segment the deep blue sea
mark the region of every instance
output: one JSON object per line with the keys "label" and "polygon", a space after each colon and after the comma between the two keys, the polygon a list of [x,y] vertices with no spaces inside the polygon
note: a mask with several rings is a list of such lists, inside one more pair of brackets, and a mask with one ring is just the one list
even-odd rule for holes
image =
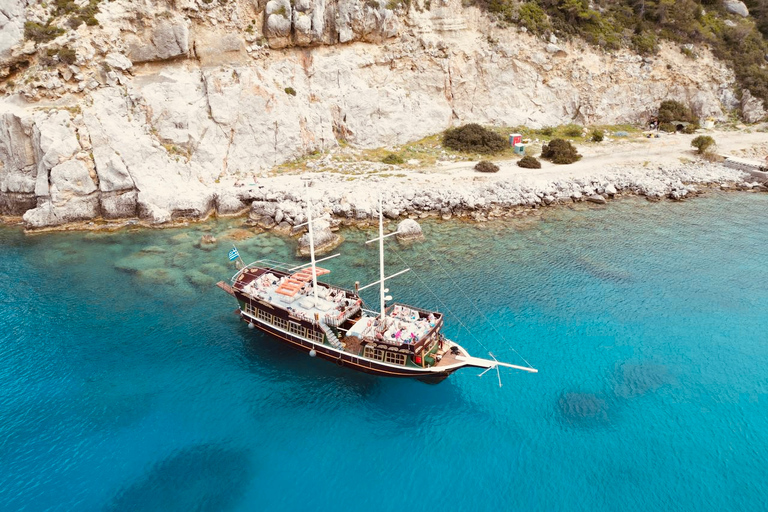
{"label": "deep blue sea", "polygon": [[[481,357],[489,350],[501,359],[520,364],[524,356],[540,373],[501,371],[502,388],[494,371],[478,379],[479,369],[464,369],[438,385],[360,375],[287,348],[237,322],[235,301],[213,285],[233,273],[226,257],[233,241],[249,235],[238,230],[241,220],[216,221],[181,229],[26,235],[14,228],[0,228],[0,510],[211,511],[294,510],[333,511],[490,511],[527,510],[760,511],[768,500],[768,194],[716,193],[683,203],[624,200],[602,207],[551,210],[534,219],[479,226],[453,222],[423,222],[426,242],[405,247],[388,241],[387,274],[408,266],[413,272],[389,283],[395,299],[449,312],[447,334]],[[347,229],[341,257],[328,261],[329,281],[349,287],[376,279],[376,248],[360,244],[373,230]],[[265,234],[235,242],[244,259],[294,259],[295,241]],[[218,245],[200,248],[198,241],[205,232],[216,235]]]}

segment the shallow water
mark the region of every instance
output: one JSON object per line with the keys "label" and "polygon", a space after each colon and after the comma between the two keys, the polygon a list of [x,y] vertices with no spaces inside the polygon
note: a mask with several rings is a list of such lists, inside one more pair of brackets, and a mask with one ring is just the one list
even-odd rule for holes
{"label": "shallow water", "polygon": [[[624,201],[586,211],[550,210],[534,223],[479,225],[425,222],[426,243],[404,247],[388,241],[388,274],[407,266],[415,271],[390,283],[396,299],[452,313],[446,332],[479,356],[491,351],[500,359],[521,363],[515,349],[541,371],[536,375],[502,370],[502,389],[492,371],[478,379],[478,370],[462,370],[437,386],[356,374],[292,350],[246,328],[232,313],[237,303],[212,285],[233,273],[226,257],[238,221],[216,222],[184,229],[112,233],[24,235],[6,227],[0,234],[0,510],[436,510],[763,510],[768,497],[764,480],[768,446],[768,335],[767,194],[719,194],[683,203]],[[360,244],[372,231],[349,229],[339,258],[327,262],[331,281],[347,287],[376,280],[376,248]],[[244,259],[296,260],[294,242],[267,234],[235,242]],[[214,248],[197,247],[202,234],[211,232],[220,240]]]}

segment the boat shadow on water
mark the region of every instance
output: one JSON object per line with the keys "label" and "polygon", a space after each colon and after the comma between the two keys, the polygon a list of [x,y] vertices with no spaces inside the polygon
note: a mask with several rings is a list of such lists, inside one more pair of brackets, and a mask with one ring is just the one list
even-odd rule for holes
{"label": "boat shadow on water", "polygon": [[280,395],[290,394],[290,401],[297,405],[317,399],[317,392],[331,394],[337,398],[347,396],[350,402],[363,401],[370,405],[381,402],[383,408],[379,413],[397,417],[414,406],[410,402],[393,398],[417,396],[442,410],[447,406],[459,406],[466,401],[459,387],[449,379],[436,386],[410,379],[391,379],[354,371],[317,358],[313,358],[302,352],[284,344],[276,342],[268,335],[240,324],[237,331],[241,339],[242,354],[250,371],[267,380],[284,386],[286,382],[292,383],[291,388],[314,389],[316,393],[292,393],[290,389]]}

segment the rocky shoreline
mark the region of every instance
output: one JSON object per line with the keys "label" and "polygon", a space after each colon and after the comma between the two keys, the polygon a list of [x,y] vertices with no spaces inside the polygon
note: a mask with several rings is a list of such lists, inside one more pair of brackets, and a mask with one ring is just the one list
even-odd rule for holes
{"label": "rocky shoreline", "polygon": [[[120,219],[94,219],[38,228],[27,226],[27,232],[74,230],[115,230],[131,227],[157,228],[174,227],[207,220],[212,216],[248,216],[245,225],[294,237],[303,234],[307,227],[296,227],[306,222],[307,195],[312,202],[314,219],[324,219],[318,235],[325,240],[321,249],[330,250],[341,242],[332,234],[342,226],[364,226],[376,222],[380,191],[385,219],[392,220],[434,218],[478,222],[535,215],[539,209],[583,203],[605,204],[618,198],[640,196],[652,201],[669,200],[679,201],[699,195],[710,189],[768,191],[768,186],[756,182],[746,173],[717,164],[698,162],[671,166],[658,166],[654,168],[635,168],[621,167],[594,172],[589,175],[549,180],[522,175],[504,176],[509,166],[502,165],[502,171],[492,176],[452,176],[444,174],[415,172],[405,177],[381,177],[373,175],[358,179],[331,173],[318,173],[287,175],[259,179],[250,186],[239,183],[221,184],[211,195],[227,195],[238,199],[242,206],[234,211],[219,212],[214,206],[199,212],[173,212],[160,218],[149,216]],[[2,220],[7,224],[19,223],[19,217],[7,217]]]}

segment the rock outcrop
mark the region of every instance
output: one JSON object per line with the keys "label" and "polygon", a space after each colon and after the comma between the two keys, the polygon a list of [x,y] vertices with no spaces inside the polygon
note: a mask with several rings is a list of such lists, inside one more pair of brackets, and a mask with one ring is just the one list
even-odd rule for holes
{"label": "rock outcrop", "polygon": [[[252,182],[252,176],[284,162],[346,143],[363,148],[402,144],[465,122],[536,127],[570,122],[603,124],[645,121],[663,99],[675,98],[690,103],[701,117],[726,118],[728,109],[741,107],[751,121],[766,116],[762,103],[745,93],[740,102],[733,93],[734,75],[703,47],[694,61],[667,44],[653,60],[622,51],[610,55],[573,42],[544,41],[513,29],[500,29],[475,8],[463,8],[458,0],[395,2],[348,0],[272,0],[268,2],[185,0],[173,2],[101,1],[96,25],[68,24],[66,17],[54,16],[55,6],[11,0],[0,11],[0,78],[8,95],[0,99],[0,214],[22,216],[28,227],[47,227],[71,221],[136,217],[154,225],[186,218],[203,218],[214,212],[230,214],[246,211],[254,200],[254,222],[282,224],[274,215],[256,213],[258,201],[272,202],[252,187],[230,188],[219,182]],[[25,19],[52,23],[65,31],[53,39],[37,43],[19,40]],[[370,204],[335,204],[334,216],[368,219]],[[403,215],[406,206],[391,204],[384,210],[390,219]],[[301,215],[281,204],[278,213],[291,220]]]}
{"label": "rock outcrop", "polygon": [[413,219],[405,219],[398,224],[396,238],[401,242],[407,242],[423,240],[424,236],[421,227],[418,222]]}

